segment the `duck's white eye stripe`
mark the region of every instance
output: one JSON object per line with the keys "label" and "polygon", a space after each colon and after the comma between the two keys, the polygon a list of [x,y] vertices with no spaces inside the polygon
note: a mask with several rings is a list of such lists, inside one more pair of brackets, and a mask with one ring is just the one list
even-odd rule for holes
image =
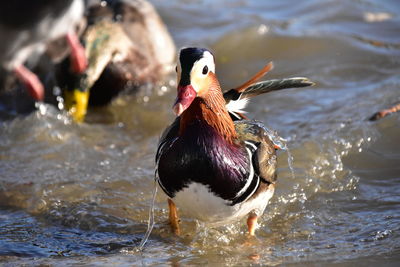
{"label": "duck's white eye stripe", "polygon": [[215,73],[215,68],[214,59],[212,55],[212,54],[207,51],[203,54],[203,57],[194,63],[191,73],[191,77],[200,76],[203,74],[204,68],[208,69],[206,70],[208,71],[204,74],[208,74],[211,70],[211,72]]}
{"label": "duck's white eye stripe", "polygon": [[215,73],[215,66],[214,59],[213,55],[208,51],[206,51],[203,53],[203,57],[195,63],[201,65],[202,70],[204,66],[207,66],[209,71]]}

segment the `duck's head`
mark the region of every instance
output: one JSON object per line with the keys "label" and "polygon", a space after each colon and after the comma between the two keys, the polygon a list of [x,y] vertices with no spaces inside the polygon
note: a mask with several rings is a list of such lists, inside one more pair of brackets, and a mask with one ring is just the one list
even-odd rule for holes
{"label": "duck's head", "polygon": [[177,97],[173,109],[177,116],[181,115],[191,104],[196,97],[202,98],[206,97],[210,89],[218,83],[215,73],[215,62],[214,57],[209,50],[202,48],[188,47],[190,48],[184,48],[179,52],[177,65],[176,69],[177,73],[177,80],[178,88]]}

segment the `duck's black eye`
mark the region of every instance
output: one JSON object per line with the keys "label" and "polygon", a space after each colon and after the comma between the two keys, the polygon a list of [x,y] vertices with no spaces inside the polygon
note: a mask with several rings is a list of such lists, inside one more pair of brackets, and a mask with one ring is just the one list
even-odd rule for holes
{"label": "duck's black eye", "polygon": [[205,66],[204,67],[202,71],[202,75],[203,73],[204,75],[208,73],[208,69],[207,65]]}
{"label": "duck's black eye", "polygon": [[176,65],[175,69],[176,73],[178,71],[177,67]]}

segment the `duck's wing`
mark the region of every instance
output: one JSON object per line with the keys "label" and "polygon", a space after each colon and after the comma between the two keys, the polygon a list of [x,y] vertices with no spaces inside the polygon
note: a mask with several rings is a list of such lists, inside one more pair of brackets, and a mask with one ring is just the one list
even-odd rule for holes
{"label": "duck's wing", "polygon": [[293,78],[275,79],[263,81],[261,82],[255,83],[246,88],[242,93],[237,92],[234,88],[224,94],[225,100],[229,101],[253,97],[262,94],[270,92],[284,89],[305,87],[309,86],[313,86],[315,84],[307,78],[303,77],[295,77]]}
{"label": "duck's wing", "polygon": [[242,120],[238,121],[235,121],[235,128],[238,135],[239,140],[244,143],[246,147],[252,154],[252,166],[254,169],[255,174],[259,176],[264,182],[271,183],[275,183],[276,179],[277,179],[276,174],[277,161],[276,160],[276,151],[274,145],[269,136],[268,131],[263,124],[259,123],[261,122],[246,120]]}
{"label": "duck's wing", "polygon": [[156,165],[158,165],[158,162],[160,158],[163,153],[165,148],[172,144],[178,135],[179,131],[180,119],[180,117],[177,117],[173,123],[168,127],[165,129],[161,136],[159,141],[155,159],[156,161]]}
{"label": "duck's wing", "polygon": [[168,127],[166,128],[160,138],[157,149],[155,160],[155,178],[157,182],[162,189],[169,197],[173,197],[173,193],[172,193],[164,187],[159,178],[158,170],[159,166],[159,161],[161,157],[169,148],[174,142],[176,139],[179,133],[180,117],[177,117],[173,123]]}
{"label": "duck's wing", "polygon": [[295,78],[273,79],[255,83],[246,88],[243,92],[239,93],[236,89],[232,89],[223,94],[226,102],[227,108],[231,115],[234,120],[246,118],[242,113],[245,113],[244,109],[247,105],[250,98],[262,94],[267,93],[284,89],[305,87],[309,86],[313,86],[315,84],[307,78],[301,77],[293,77]]}
{"label": "duck's wing", "polygon": [[271,62],[266,65],[263,68],[247,81],[241,85],[224,93],[223,97],[224,96],[226,103],[227,108],[230,113],[233,120],[238,120],[246,118],[243,114],[244,113],[244,109],[248,103],[249,98],[262,94],[274,91],[285,89],[312,86],[315,84],[307,78],[302,77],[298,77],[281,79],[275,79],[258,82],[257,81],[261,78],[268,72],[273,69],[273,63]]}

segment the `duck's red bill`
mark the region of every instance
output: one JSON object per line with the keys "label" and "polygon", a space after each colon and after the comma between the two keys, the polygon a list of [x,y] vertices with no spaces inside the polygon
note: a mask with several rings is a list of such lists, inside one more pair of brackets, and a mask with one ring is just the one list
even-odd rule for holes
{"label": "duck's red bill", "polygon": [[175,103],[173,107],[174,113],[178,116],[180,116],[190,105],[196,97],[197,93],[191,85],[186,85],[188,86],[178,86],[178,94]]}
{"label": "duck's red bill", "polygon": [[34,99],[38,101],[42,101],[44,98],[44,87],[38,77],[23,65],[19,65],[14,68],[14,71],[18,79],[24,84],[27,89],[29,93]]}
{"label": "duck's red bill", "polygon": [[67,41],[70,48],[70,52],[71,66],[73,72],[78,74],[83,73],[86,69],[88,64],[87,61],[85,54],[85,49],[80,42],[78,36],[73,32],[71,32],[67,34]]}

